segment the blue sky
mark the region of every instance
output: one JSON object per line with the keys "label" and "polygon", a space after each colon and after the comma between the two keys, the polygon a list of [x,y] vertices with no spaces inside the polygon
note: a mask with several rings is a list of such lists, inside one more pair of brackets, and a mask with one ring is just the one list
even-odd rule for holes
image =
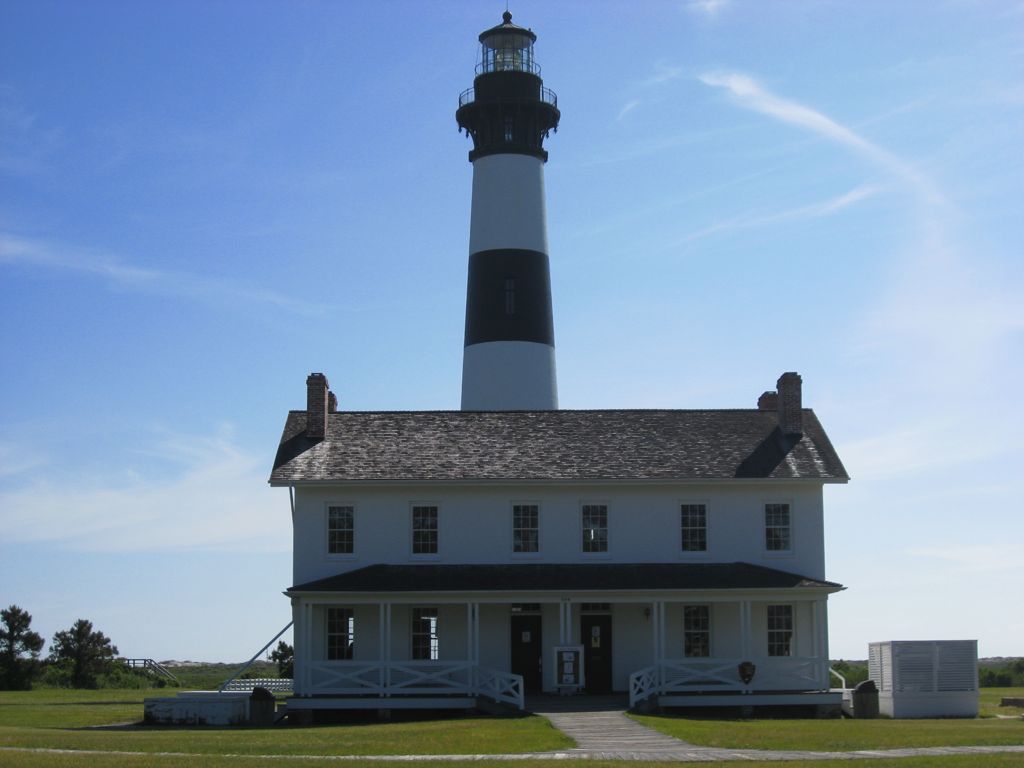
{"label": "blue sky", "polygon": [[[290,524],[286,492],[265,486],[286,410],[304,407],[304,376],[322,369],[348,409],[457,409],[459,397],[471,168],[453,117],[459,92],[472,84],[478,32],[498,22],[504,4],[479,2],[7,2],[0,9],[0,387],[0,603],[24,606],[45,637],[88,617],[129,656],[218,660],[245,659],[289,620]],[[638,3],[524,1],[511,6],[514,19],[539,33],[536,55],[564,113],[546,171],[560,398],[562,407],[750,407],[785,369],[802,373],[805,399],[825,424],[854,481],[825,491],[828,576],[849,586],[830,602],[832,656],[863,659],[872,639],[979,638],[982,655],[1024,655],[1022,474],[1024,230],[1024,5],[1020,2],[682,0]]]}

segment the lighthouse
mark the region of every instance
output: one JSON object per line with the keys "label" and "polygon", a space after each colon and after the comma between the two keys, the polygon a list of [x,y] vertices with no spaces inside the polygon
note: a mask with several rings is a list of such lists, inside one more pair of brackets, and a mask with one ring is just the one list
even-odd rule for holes
{"label": "lighthouse", "polygon": [[536,35],[529,29],[513,24],[511,13],[505,11],[502,23],[479,34],[480,50],[473,87],[461,93],[456,119],[474,143],[469,155],[473,170],[467,297],[461,405],[463,411],[548,410],[558,408],[543,168],[548,156],[542,143],[561,118],[554,92],[544,87],[533,51]]}

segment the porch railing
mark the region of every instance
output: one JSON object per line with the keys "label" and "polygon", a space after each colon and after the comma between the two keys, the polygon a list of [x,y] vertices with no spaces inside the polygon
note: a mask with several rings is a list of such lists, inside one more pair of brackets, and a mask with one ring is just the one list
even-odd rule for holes
{"label": "porch railing", "polygon": [[[651,696],[678,693],[730,692],[749,693],[758,690],[766,691],[787,690],[828,690],[828,661],[817,658],[783,657],[747,658],[690,658],[679,660],[665,660],[631,674],[629,687],[631,707]],[[753,661],[756,666],[755,676],[748,685],[739,678],[738,667],[742,661]]]}
{"label": "porch railing", "polygon": [[222,691],[237,692],[251,692],[254,688],[259,687],[263,688],[272,692],[288,692],[293,690],[293,682],[291,678],[237,678],[230,681],[223,686]]}
{"label": "porch railing", "polygon": [[309,690],[302,693],[310,695],[366,696],[439,695],[482,695],[497,701],[512,704],[522,709],[524,705],[522,676],[481,667],[467,661],[440,662],[434,661],[369,662],[347,661],[323,661],[308,663]]}

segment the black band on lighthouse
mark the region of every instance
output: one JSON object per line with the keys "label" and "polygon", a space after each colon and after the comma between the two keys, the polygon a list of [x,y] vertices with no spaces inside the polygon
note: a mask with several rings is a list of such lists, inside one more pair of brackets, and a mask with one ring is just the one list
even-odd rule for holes
{"label": "black band on lighthouse", "polygon": [[465,337],[465,346],[494,341],[523,341],[554,345],[549,266],[548,256],[542,252],[519,249],[494,249],[471,254],[469,264]]}

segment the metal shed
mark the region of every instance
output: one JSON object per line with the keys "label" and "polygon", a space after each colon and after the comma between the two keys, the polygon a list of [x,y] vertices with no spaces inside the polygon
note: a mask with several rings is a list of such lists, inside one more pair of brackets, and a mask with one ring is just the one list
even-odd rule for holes
{"label": "metal shed", "polygon": [[943,640],[939,641],[889,641],[869,643],[869,677],[876,682],[879,692],[879,711],[883,715],[895,718],[974,717],[978,715],[978,696],[977,640]]}

